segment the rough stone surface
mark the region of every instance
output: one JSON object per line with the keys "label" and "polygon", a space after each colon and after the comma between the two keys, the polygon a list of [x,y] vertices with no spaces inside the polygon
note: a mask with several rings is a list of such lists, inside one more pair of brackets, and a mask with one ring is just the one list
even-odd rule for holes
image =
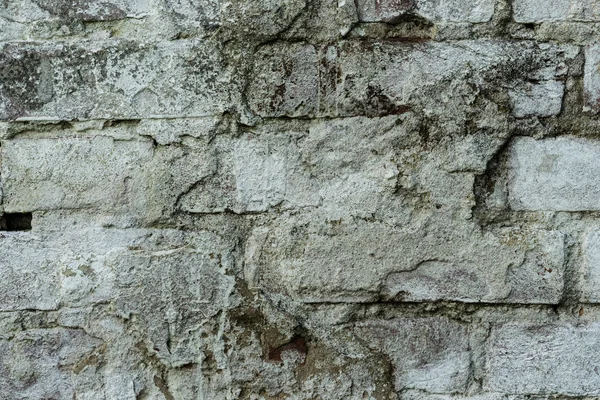
{"label": "rough stone surface", "polygon": [[594,0],[0,0],[0,399],[175,400],[590,400],[600,398],[597,354],[600,318],[600,177],[600,38],[600,9]]}
{"label": "rough stone surface", "polygon": [[598,69],[600,65],[600,45],[594,44],[586,47],[585,52],[584,84],[584,97],[585,101],[584,106],[584,110],[596,112],[600,111],[600,73]]}
{"label": "rough stone surface", "polygon": [[[561,70],[560,62],[571,49],[551,46],[538,47],[523,43],[513,44],[488,41],[466,41],[453,44],[427,43],[422,44],[381,42],[369,43],[342,42],[334,46],[325,46],[279,43],[261,48],[257,54],[257,60],[250,83],[248,100],[251,108],[263,117],[338,116],[353,116],[358,115],[381,116],[405,113],[416,105],[430,86],[438,84],[444,86],[472,75],[473,85],[478,86],[490,75],[508,85],[521,83],[525,85],[530,76],[542,75],[547,84],[537,85],[530,95],[525,87],[518,89],[513,96],[518,113],[527,113],[530,109],[544,116],[553,115],[562,97],[561,84],[552,80],[547,71],[554,69]],[[550,105],[541,102],[542,93],[549,93],[551,98]],[[521,76],[514,73],[515,59],[522,67]],[[368,68],[374,64],[380,65],[379,69]]]}
{"label": "rough stone surface", "polygon": [[[400,319],[388,321],[374,321],[358,324],[354,329],[358,337],[368,342],[370,346],[386,354],[394,365],[394,376],[397,389],[411,388],[429,391],[434,393],[460,391],[464,390],[468,377],[469,352],[468,347],[468,329],[455,321],[439,318],[420,318],[418,319]],[[419,352],[413,352],[414,347],[419,347]]]}
{"label": "rough stone surface", "polygon": [[509,325],[494,330],[490,341],[488,365],[489,376],[487,384],[492,390],[521,394],[543,394],[548,392],[575,396],[588,395],[597,397],[600,393],[600,384],[597,377],[598,324],[579,326],[561,324],[540,326],[536,325]]}
{"label": "rough stone surface", "polygon": [[511,208],[516,210],[585,211],[600,210],[600,177],[595,173],[600,155],[600,145],[595,141],[569,137],[539,140],[529,138],[518,138],[512,144],[510,157],[509,198]]}
{"label": "rough stone surface", "polygon": [[415,13],[423,17],[434,21],[447,22],[461,22],[480,23],[489,21],[492,17],[494,10],[494,0],[480,0],[469,2],[458,0],[437,0],[433,1],[421,0],[358,0],[358,12],[360,21],[367,22],[382,22],[393,23],[410,13]]}
{"label": "rough stone surface", "polygon": [[600,4],[595,0],[516,0],[513,4],[515,21],[523,23],[537,23],[547,21],[560,21],[564,20],[579,21],[598,21],[600,18]]}
{"label": "rough stone surface", "polygon": [[600,301],[600,289],[599,285],[600,281],[600,238],[598,230],[590,230],[587,234],[584,241],[584,254],[585,260],[584,283],[583,287],[582,300],[587,302],[596,303]]}
{"label": "rough stone surface", "polygon": [[144,117],[203,116],[224,112],[228,106],[227,81],[227,72],[220,59],[220,52],[215,46],[192,40],[152,44],[113,40],[74,44],[69,43],[20,45],[12,43],[2,43],[0,63],[0,119],[70,120],[75,119],[97,119],[101,118],[128,119]]}

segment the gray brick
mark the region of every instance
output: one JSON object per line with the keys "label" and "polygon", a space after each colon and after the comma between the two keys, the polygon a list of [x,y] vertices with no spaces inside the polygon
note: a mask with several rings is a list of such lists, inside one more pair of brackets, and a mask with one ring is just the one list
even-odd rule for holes
{"label": "gray brick", "polygon": [[300,219],[276,224],[267,233],[261,231],[250,241],[259,248],[253,250],[265,282],[273,282],[299,300],[307,302],[342,301],[355,302],[372,301],[382,298],[393,301],[430,301],[447,300],[464,302],[517,303],[542,303],[557,304],[562,297],[564,264],[563,235],[558,232],[508,230],[499,237],[489,234],[483,235],[456,227],[434,226],[415,233],[391,228],[379,223],[341,223],[331,227],[315,223],[309,224]]}
{"label": "gray brick", "polygon": [[395,22],[408,13],[415,13],[435,22],[462,22],[479,23],[489,21],[493,15],[495,0],[478,0],[468,2],[457,0],[358,0],[359,19],[364,22],[386,22],[391,23]]}
{"label": "gray brick", "polygon": [[227,79],[218,48],[205,42],[181,41],[145,45],[127,41],[102,41],[89,43],[35,44],[0,44],[0,119],[59,120],[88,119],[132,119],[144,117],[173,116],[204,116],[224,112],[228,106]]}
{"label": "gray brick", "polygon": [[356,324],[352,331],[370,347],[387,355],[393,364],[395,389],[399,391],[407,389],[421,389],[432,393],[461,392],[465,390],[469,374],[470,354],[468,340],[468,332],[466,327],[452,320],[445,318],[433,317],[435,318],[404,318],[389,320],[375,320]]}
{"label": "gray brick", "polygon": [[600,20],[600,11],[598,7],[599,4],[597,0],[517,0],[513,3],[514,17],[514,21],[522,23],[532,23],[560,21],[596,21]]}
{"label": "gray brick", "polygon": [[548,325],[507,325],[494,329],[488,345],[487,376],[486,386],[494,391],[516,394],[545,394],[550,393],[577,396],[600,396],[600,381],[598,377],[597,366],[600,332],[598,324],[576,326],[564,324],[550,324]]}
{"label": "gray brick", "polygon": [[517,139],[511,144],[509,166],[509,205],[514,210],[543,211],[583,211],[600,209],[600,178],[596,172],[600,155],[600,143],[594,140],[571,137],[564,137],[540,140],[522,137]]}
{"label": "gray brick", "polygon": [[[431,99],[430,88],[437,86],[441,90],[460,78],[466,71],[480,78],[478,85],[484,88],[490,80],[502,80],[507,87],[513,87],[511,94],[516,114],[548,116],[556,114],[560,109],[563,86],[550,71],[564,71],[563,61],[577,53],[577,48],[550,46],[543,49],[524,43],[502,43],[491,41],[463,41],[450,44],[432,42],[420,44],[360,41],[356,42],[349,41],[329,46],[319,46],[304,44],[277,44],[264,47],[258,52],[247,95],[250,108],[262,117],[349,116],[363,115],[373,117],[406,113],[412,106]],[[539,86],[528,88],[527,82],[532,79],[540,80]],[[544,101],[550,95],[551,101]]]}
{"label": "gray brick", "polygon": [[582,283],[582,301],[593,303],[597,303],[600,302],[600,231],[591,228],[584,236],[582,242],[584,261],[584,267]]}
{"label": "gray brick", "polygon": [[83,330],[57,328],[55,329],[36,329],[13,333],[10,339],[0,336],[0,385],[3,390],[3,397],[10,399],[74,398],[75,394],[74,376],[84,367],[87,360],[92,365],[98,363],[98,357],[94,353],[100,352],[101,340],[86,335]]}
{"label": "gray brick", "polygon": [[[212,172],[214,165],[210,151],[201,145],[196,148],[178,146],[169,151],[164,147],[154,149],[151,141],[117,140],[108,136],[92,135],[85,137],[67,136],[74,132],[66,129],[64,137],[27,139],[21,138],[4,141],[0,150],[2,156],[1,179],[3,191],[3,206],[5,212],[24,212],[65,209],[87,209],[100,211],[106,215],[125,216],[142,221],[150,221],[173,212],[177,197],[195,183]],[[161,183],[157,185],[149,182],[153,179],[159,179]],[[172,169],[178,169],[178,174],[171,174]]]}
{"label": "gray brick", "polygon": [[594,44],[586,46],[585,51],[584,80],[584,111],[600,112],[600,74],[598,70],[600,66],[600,44]]}

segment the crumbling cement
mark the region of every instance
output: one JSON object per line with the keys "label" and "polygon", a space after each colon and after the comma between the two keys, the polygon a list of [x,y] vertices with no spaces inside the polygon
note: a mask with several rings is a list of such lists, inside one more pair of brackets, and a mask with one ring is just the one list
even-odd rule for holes
{"label": "crumbling cement", "polygon": [[579,400],[600,398],[600,180],[597,173],[600,163],[600,2],[593,0],[125,0],[79,1],[3,0],[0,6],[0,399],[178,400],[182,399]]}

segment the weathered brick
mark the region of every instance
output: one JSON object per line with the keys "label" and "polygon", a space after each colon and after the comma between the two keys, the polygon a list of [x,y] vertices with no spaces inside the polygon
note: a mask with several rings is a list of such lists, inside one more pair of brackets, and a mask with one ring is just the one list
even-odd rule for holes
{"label": "weathered brick", "polygon": [[254,111],[263,116],[277,117],[282,116],[302,116],[315,114],[318,108],[319,92],[319,81],[317,52],[313,45],[299,43],[290,45],[280,44],[262,47],[255,56],[256,60],[254,72],[249,86],[248,99]]}
{"label": "weathered brick", "polygon": [[582,301],[593,303],[597,303],[600,302],[600,231],[596,230],[589,230],[583,239],[583,245],[584,264],[585,268],[582,283]]}
{"label": "weathered brick", "polygon": [[359,17],[360,21],[367,22],[384,22],[393,23],[403,16],[408,13],[415,13],[433,21],[440,22],[468,22],[475,23],[486,22],[490,20],[493,14],[495,0],[480,0],[468,2],[457,0],[358,0]]}
{"label": "weathered brick", "polygon": [[[175,230],[147,230],[138,232],[139,237],[129,243],[127,251],[108,255],[105,268],[114,273],[113,304],[117,313],[126,318],[138,314],[137,328],[145,334],[159,357],[169,364],[178,366],[195,362],[202,353],[196,344],[203,330],[199,328],[229,304],[229,298],[234,286],[234,277],[226,275],[232,266],[231,252],[232,246],[225,240],[209,232],[185,233]],[[129,249],[137,245],[136,250]]]}
{"label": "weathered brick", "polygon": [[218,48],[205,42],[181,41],[144,45],[128,41],[102,41],[89,43],[35,44],[0,44],[0,119],[61,120],[86,119],[132,119],[144,117],[173,116],[183,117],[202,116],[221,113],[228,108],[228,90],[224,84],[227,80]]}
{"label": "weathered brick", "polygon": [[[363,117],[330,121],[318,121],[305,125],[305,129],[292,130],[282,133],[285,128],[282,124],[267,124],[233,140],[221,138],[216,146],[223,149],[219,151],[221,162],[218,173],[209,184],[200,186],[183,196],[180,203],[183,210],[191,212],[216,212],[228,208],[236,212],[256,212],[274,209],[285,209],[318,208],[330,218],[337,219],[348,215],[367,216],[376,211],[385,196],[393,193],[398,170],[394,163],[392,146],[407,135],[406,129],[392,117],[368,119]],[[218,195],[208,197],[206,187],[214,182],[219,187],[213,189]]]}
{"label": "weathered brick", "polygon": [[5,233],[0,239],[0,266],[5,273],[0,283],[0,311],[56,309],[67,304],[71,307],[85,307],[101,303],[111,303],[116,313],[128,319],[133,314],[138,315],[136,326],[153,344],[158,356],[175,364],[191,362],[198,356],[198,349],[189,344],[195,334],[190,332],[204,319],[215,315],[226,305],[233,286],[232,278],[225,273],[231,266],[231,246],[219,236],[206,232],[184,232],[176,230],[144,229],[115,229],[85,228],[61,232],[31,233]]}
{"label": "weathered brick", "polygon": [[47,245],[39,238],[27,233],[16,232],[18,233],[4,233],[0,239],[0,269],[3,277],[0,281],[0,311],[10,311],[28,309],[49,310],[58,309],[60,302],[60,276],[58,272],[58,265],[61,255],[60,250]]}
{"label": "weathered brick", "polygon": [[86,365],[86,360],[90,365],[98,364],[98,357],[92,353],[99,351],[102,341],[87,335],[81,330],[57,328],[53,329],[36,329],[13,333],[10,338],[0,336],[0,385],[3,391],[3,397],[8,400],[53,398],[74,398],[76,389],[73,380],[77,373]]}
{"label": "weathered brick", "polygon": [[[2,157],[1,179],[3,191],[3,207],[6,212],[24,212],[63,209],[96,209],[111,215],[127,215],[142,220],[151,220],[173,211],[177,197],[195,183],[212,172],[214,165],[209,151],[201,145],[199,149],[181,146],[173,148],[168,151],[164,148],[154,149],[151,141],[116,140],[108,136],[77,137],[18,139],[4,141],[0,150]],[[159,179],[160,185],[150,184],[150,179]],[[177,174],[170,173],[174,169],[179,170]]]}
{"label": "weathered brick", "polygon": [[[492,302],[521,303],[535,303],[558,304],[562,298],[564,282],[564,238],[561,232],[531,231],[524,231],[516,229],[506,229],[500,238],[501,243],[512,247],[522,255],[515,265],[508,264],[505,284],[500,284],[500,280],[476,267],[477,262],[489,262],[484,255],[480,261],[473,260],[472,264],[466,263],[455,263],[444,261],[425,261],[419,264],[415,270],[390,274],[386,280],[387,289],[404,301],[416,301],[455,300],[471,302],[479,298],[486,298]],[[509,288],[509,294],[502,299],[502,293]],[[500,255],[509,248],[495,250]],[[497,296],[492,295],[497,290]]]}
{"label": "weathered brick", "polygon": [[31,22],[44,19],[55,18],[66,20],[97,21],[105,21],[116,20],[126,18],[141,18],[151,14],[157,7],[157,3],[153,0],[106,0],[100,1],[72,0],[27,0],[21,1],[9,0],[4,3],[0,17],[11,19],[23,23]]}
{"label": "weathered brick", "polygon": [[[266,211],[275,207],[283,209],[292,209],[317,206],[320,201],[319,189],[316,182],[303,167],[300,152],[296,143],[302,134],[294,132],[278,133],[278,127],[263,129],[257,136],[254,132],[233,140],[226,138],[218,141],[217,146],[221,161],[218,172],[202,185],[195,188],[182,196],[180,203],[181,209],[195,213],[212,213],[230,209],[238,213]],[[212,193],[207,193],[206,187],[211,188]]]}
{"label": "weathered brick", "polygon": [[297,299],[306,302],[340,301],[361,302],[384,298],[393,301],[427,301],[448,300],[466,302],[515,303],[558,303],[562,297],[564,264],[563,235],[557,232],[508,230],[500,237],[475,232],[467,227],[450,227],[447,222],[414,232],[395,229],[380,223],[349,223],[342,220],[335,224],[305,223],[302,219],[290,220],[265,231],[255,231],[256,237],[250,239],[256,248],[249,249],[253,255],[247,264],[260,271],[265,282],[275,282]]}
{"label": "weathered brick", "polygon": [[4,193],[3,200],[5,212],[14,212],[75,208],[93,208],[108,209],[132,202],[131,196],[136,196],[143,188],[139,184],[142,167],[152,160],[152,144],[148,142],[116,142],[112,138],[99,136],[92,138],[81,138],[18,140],[7,141],[2,144],[2,184]]}
{"label": "weathered brick", "polygon": [[600,74],[599,70],[600,64],[600,43],[586,46],[585,53],[584,78],[584,111],[600,112]]}
{"label": "weathered brick", "polygon": [[481,23],[491,20],[494,12],[495,0],[475,0],[471,1],[453,0],[417,0],[417,13],[425,18],[438,22],[458,22]]}
{"label": "weathered brick", "polygon": [[521,23],[533,23],[557,21],[596,21],[600,20],[600,3],[596,0],[516,0],[513,4],[514,21]]}
{"label": "weathered brick", "polygon": [[363,22],[394,22],[399,17],[414,9],[416,5],[414,0],[358,0],[357,4],[358,6],[359,20]]}
{"label": "weathered brick", "polygon": [[356,324],[353,329],[354,333],[370,347],[387,355],[393,365],[395,390],[400,391],[407,389],[419,389],[434,393],[455,392],[461,392],[465,390],[469,374],[470,354],[469,350],[468,333],[466,326],[446,318],[436,317],[432,318],[402,318],[390,320],[375,320]]}
{"label": "weathered brick", "polygon": [[486,393],[475,395],[462,395],[432,394],[421,391],[413,390],[410,390],[403,392],[402,400],[526,400],[519,397],[509,395],[505,395],[498,393]]}
{"label": "weathered brick", "polygon": [[546,394],[550,393],[577,396],[600,396],[600,382],[598,378],[597,365],[600,331],[598,324],[576,326],[564,324],[532,325],[514,325],[508,324],[493,330],[487,349],[487,378],[486,387],[494,391],[516,394]]}
{"label": "weathered brick", "polygon": [[562,106],[562,102],[564,91],[564,84],[556,80],[548,80],[537,83],[525,83],[508,92],[511,100],[514,115],[519,118],[530,116],[548,117],[560,114]]}
{"label": "weathered brick", "polygon": [[596,210],[600,209],[600,178],[596,172],[600,155],[600,143],[594,140],[571,137],[564,137],[540,140],[529,138],[521,137],[514,140],[510,148],[509,171],[509,203],[512,210],[545,211],[577,211]]}
{"label": "weathered brick", "polygon": [[[278,44],[264,47],[258,52],[247,95],[250,108],[262,117],[345,116],[374,116],[397,115],[407,112],[423,96],[425,100],[432,95],[426,91],[437,85],[441,88],[449,87],[449,83],[460,78],[466,71],[481,78],[480,85],[485,86],[487,81],[503,80],[508,87],[516,87],[513,96],[517,112],[554,115],[562,94],[562,85],[546,72],[563,68],[562,60],[573,55],[573,48],[550,46],[543,49],[524,43],[503,43],[488,41],[464,41],[450,44],[433,42],[426,43],[352,42],[348,41],[332,46],[319,46],[303,44]],[[542,84],[531,94],[527,92],[526,82],[538,75],[544,75]],[[548,104],[539,100],[540,92],[551,95],[552,101]]]}

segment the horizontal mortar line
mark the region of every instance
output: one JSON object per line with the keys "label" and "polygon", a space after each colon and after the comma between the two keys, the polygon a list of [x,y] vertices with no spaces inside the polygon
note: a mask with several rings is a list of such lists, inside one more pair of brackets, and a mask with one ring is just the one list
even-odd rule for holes
{"label": "horizontal mortar line", "polygon": [[[403,45],[407,46],[416,44],[439,43],[458,44],[462,42],[489,42],[501,40],[510,43],[528,43],[558,45],[555,41],[547,40],[526,39],[515,37],[507,37],[502,35],[494,36],[483,35],[467,39],[446,39],[438,40],[434,38],[419,38],[419,41],[404,41],[400,38],[378,37],[371,37],[343,38],[334,42],[310,42],[303,40],[286,40],[278,39],[258,44],[258,48],[271,46],[275,44],[282,43],[292,44],[300,42],[308,45],[329,47],[342,43],[353,43],[366,42],[395,43],[400,46]],[[211,43],[222,44],[211,37],[193,36],[179,39],[165,39],[149,41],[138,41],[123,37],[119,37],[101,40],[82,37],[74,37],[63,40],[31,40],[21,39],[4,41],[0,41],[0,46],[11,44],[37,45],[46,47],[53,44],[57,45],[66,44],[106,44],[123,42],[136,43],[143,46],[151,46],[164,43],[181,43],[185,42],[196,43]],[[589,22],[595,24],[600,24],[600,21],[596,22]],[[582,45],[572,44],[575,46],[584,46]]]}
{"label": "horizontal mortar line", "polygon": [[103,121],[127,121],[160,120],[171,120],[194,119],[217,118],[223,117],[223,114],[206,114],[204,115],[178,116],[176,115],[157,115],[133,117],[96,118],[84,119],[64,119],[52,117],[20,117],[13,120],[0,120],[0,124],[2,123],[9,124],[17,122],[54,122],[58,123],[62,122],[75,123],[80,122]]}
{"label": "horizontal mortar line", "polygon": [[[14,44],[37,45],[46,47],[50,44],[54,44],[58,45],[65,44],[92,44],[115,43],[123,42],[136,43],[144,46],[149,45],[154,45],[162,43],[177,43],[192,42],[219,43],[218,41],[213,40],[211,36],[191,36],[182,38],[149,40],[143,41],[138,40],[128,37],[114,37],[103,39],[96,39],[84,36],[72,35],[74,36],[65,36],[64,39],[17,39],[0,41],[0,46],[7,44]],[[87,24],[109,23],[112,21],[81,21]],[[27,23],[20,23],[24,25]]]}
{"label": "horizontal mortar line", "polygon": [[590,308],[600,308],[600,303],[586,303],[582,302],[570,304],[536,303],[481,302],[468,302],[448,300],[416,301],[370,300],[363,301],[359,300],[354,301],[332,300],[330,301],[299,301],[309,306],[336,305],[359,305],[372,306],[376,305],[399,306],[404,306],[408,307],[428,305],[445,306],[457,306],[477,308],[498,307],[521,308],[574,308],[584,306]]}

